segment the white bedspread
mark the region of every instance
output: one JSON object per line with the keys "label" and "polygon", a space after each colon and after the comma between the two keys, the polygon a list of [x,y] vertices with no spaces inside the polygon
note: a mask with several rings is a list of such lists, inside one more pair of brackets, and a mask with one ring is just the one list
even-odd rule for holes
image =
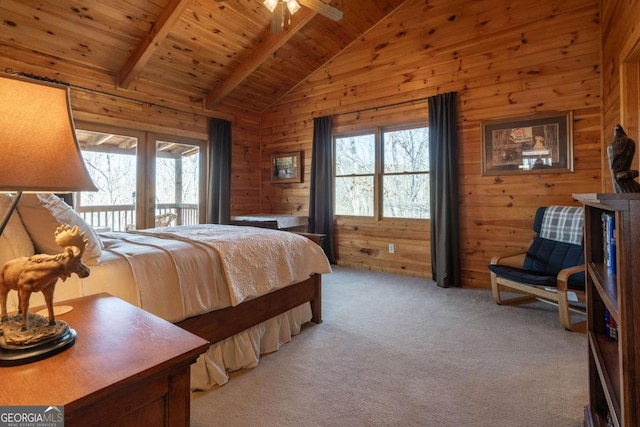
{"label": "white bedspread", "polygon": [[303,280],[315,273],[330,273],[330,266],[321,248],[307,238],[293,233],[259,228],[208,224],[202,225],[157,228],[126,233],[106,233],[102,235],[106,250],[116,253],[128,262],[135,277],[135,284],[139,291],[141,307],[165,319],[173,322],[241,302]]}
{"label": "white bedspread", "polygon": [[[112,232],[99,234],[104,246],[100,264],[91,267],[91,275],[81,280],[75,275],[56,285],[55,302],[107,291],[168,321],[175,322],[210,311],[234,305],[303,280],[314,274],[331,273],[330,265],[321,248],[310,240],[294,233],[263,228],[206,224],[202,225],[158,228],[131,232]],[[44,301],[40,293],[33,293],[30,306],[43,305]],[[9,301],[10,309],[17,309],[17,296]]]}
{"label": "white bedspread", "polygon": [[[100,264],[91,267],[91,274],[86,278],[80,279],[74,274],[64,282],[58,281],[54,297],[56,302],[102,292],[108,292],[164,319],[173,322],[242,302],[306,279],[311,275],[330,273],[331,267],[321,248],[309,239],[290,232],[252,227],[209,225],[168,227],[130,232],[112,232],[99,234],[104,246]],[[300,326],[312,317],[307,303],[235,336],[211,346],[192,368],[192,383],[194,387],[204,389],[223,384],[228,380],[228,371],[255,366],[261,353],[274,351],[300,330]],[[45,305],[41,293],[33,293],[30,306]],[[13,291],[9,296],[9,311],[17,310],[17,297]]]}
{"label": "white bedspread", "polygon": [[262,295],[282,287],[305,279],[314,273],[329,273],[330,269],[328,262],[321,248],[306,238],[297,234],[261,228],[218,225],[214,228],[204,225],[159,228],[138,232],[147,236],[149,235],[192,242],[196,241],[215,251],[220,260],[223,273],[229,287],[232,305],[236,305],[246,299]]}

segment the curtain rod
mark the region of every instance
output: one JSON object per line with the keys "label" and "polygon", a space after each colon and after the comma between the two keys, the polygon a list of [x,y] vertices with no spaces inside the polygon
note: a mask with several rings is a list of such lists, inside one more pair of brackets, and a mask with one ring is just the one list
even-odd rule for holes
{"label": "curtain rod", "polygon": [[[342,112],[336,115],[358,114],[362,112],[373,111],[405,105],[426,101],[431,97],[423,97],[406,101],[403,101],[385,105],[365,108],[357,110]],[[468,88],[465,85],[461,90],[457,91],[461,96],[465,96],[469,94]]]}

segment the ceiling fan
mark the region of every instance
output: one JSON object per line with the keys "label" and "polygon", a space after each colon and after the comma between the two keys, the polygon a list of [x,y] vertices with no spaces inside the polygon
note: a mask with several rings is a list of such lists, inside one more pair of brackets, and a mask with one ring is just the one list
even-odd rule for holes
{"label": "ceiling fan", "polygon": [[[282,32],[289,21],[291,16],[299,10],[302,5],[334,21],[339,21],[343,16],[343,12],[327,4],[320,0],[264,0],[264,4],[273,14],[271,25],[271,34],[278,34]],[[219,2],[227,0],[216,0]]]}

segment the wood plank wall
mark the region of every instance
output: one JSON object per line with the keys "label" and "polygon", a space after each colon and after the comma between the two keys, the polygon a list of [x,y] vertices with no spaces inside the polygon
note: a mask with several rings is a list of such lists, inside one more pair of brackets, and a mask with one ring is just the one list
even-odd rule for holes
{"label": "wood plank wall", "polygon": [[[380,221],[343,216],[336,219],[337,228],[336,239],[339,243],[335,256],[340,260],[340,264],[369,269],[373,263],[377,270],[400,274],[414,275],[416,271],[431,271],[429,236],[430,221],[424,220],[381,219]],[[332,120],[333,134],[346,134],[364,130],[371,130],[373,126],[391,126],[398,123],[428,125],[428,116],[427,101],[423,100],[400,105],[337,115]],[[394,253],[389,253],[389,244],[394,244]]]}
{"label": "wood plank wall", "polygon": [[[134,101],[73,89],[71,94],[74,117],[79,120],[116,126],[204,140],[208,138],[208,117],[187,113]],[[259,121],[252,118],[254,116],[237,116],[232,123],[232,137],[233,141],[232,154],[231,215],[260,213],[260,170],[258,166],[260,161]]]}
{"label": "wood plank wall", "polygon": [[260,209],[260,171],[258,166],[260,162],[260,117],[235,111],[202,112],[201,103],[169,93],[158,93],[158,96],[143,96],[139,92],[116,89],[114,77],[100,70],[90,71],[86,68],[63,61],[47,59],[31,51],[0,45],[0,68],[32,74],[71,83],[71,100],[74,118],[81,121],[125,128],[204,140],[208,139],[208,119],[214,116],[232,121],[233,150],[232,155],[232,189],[231,214],[259,213]]}
{"label": "wood plank wall", "polygon": [[[301,184],[274,185],[270,183],[268,158],[272,152],[303,150],[308,171],[314,117],[333,116],[337,124],[348,123],[342,115],[355,111],[415,100],[450,91],[458,91],[460,195],[463,281],[464,286],[489,287],[489,277],[486,266],[494,254],[526,247],[532,235],[531,224],[537,206],[553,204],[574,204],[572,193],[600,191],[602,183],[600,21],[598,0],[544,0],[533,2],[498,0],[473,1],[469,0],[408,0],[397,10],[281,100],[262,116],[262,210],[277,213],[308,213],[309,174]],[[480,176],[481,121],[550,111],[574,111],[574,173],[491,176]],[[407,223],[391,226],[382,223],[372,226],[340,220],[337,225],[337,250],[339,263],[430,278],[428,227],[421,223]],[[413,115],[393,114],[383,109],[377,119],[400,123],[412,119]],[[402,239],[394,258],[384,253],[388,243],[393,243],[398,236]]]}
{"label": "wood plank wall", "polygon": [[[613,138],[614,129],[617,124],[622,124],[625,130],[636,142],[636,156],[635,167],[639,169],[638,158],[640,135],[639,124],[640,118],[638,84],[638,64],[640,60],[637,47],[640,42],[640,36],[637,25],[640,20],[640,3],[631,1],[602,1],[602,53],[603,89],[602,93],[603,103],[602,111],[603,121],[603,153]],[[611,192],[612,188],[608,164],[604,164],[604,191]],[[625,71],[625,66],[631,65],[632,71],[631,81],[623,82],[621,77]]]}
{"label": "wood plank wall", "polygon": [[[71,89],[72,106],[75,119],[133,129],[206,140],[208,136],[208,117],[150,105],[145,103],[77,89]],[[260,159],[259,121],[247,115],[235,117],[232,123],[232,170],[231,215],[236,215],[260,212],[260,171],[258,167]]]}
{"label": "wood plank wall", "polygon": [[[222,111],[212,115],[232,120],[234,144],[233,155],[232,214],[267,212],[308,214],[313,117],[332,115],[337,129],[360,125],[368,120],[392,124],[412,121],[423,113],[418,99],[449,91],[459,92],[460,185],[463,285],[488,287],[487,263],[495,253],[525,247],[530,236],[530,224],[536,207],[545,204],[572,204],[571,193],[600,191],[605,188],[608,174],[602,153],[621,114],[617,55],[631,42],[640,7],[631,2],[603,2],[604,108],[601,104],[600,19],[599,0],[543,0],[536,2],[501,0],[407,0],[402,6],[263,114],[261,118],[238,111]],[[2,46],[0,66],[71,82],[88,90],[72,89],[72,104],[78,119],[183,136],[205,138],[208,117],[195,100],[168,93],[147,99],[137,99],[123,90],[116,90],[112,76],[98,70],[93,71],[24,50]],[[574,113],[574,174],[481,177],[480,173],[481,121],[527,115],[536,112],[569,110]],[[430,277],[428,222],[412,221],[366,224],[342,218],[337,227],[339,263],[424,277]],[[294,184],[271,184],[269,176],[269,158],[273,152],[304,150],[304,183]],[[381,108],[368,119],[354,120],[351,112],[406,102],[395,109]],[[394,257],[386,251],[388,243],[397,243]]]}
{"label": "wood plank wall", "polygon": [[[359,218],[341,217],[337,221],[336,238],[339,243],[336,255],[340,260],[340,264],[369,269],[373,262],[378,270],[403,274],[415,275],[415,271],[430,270],[429,220],[409,220],[389,219],[378,221]],[[298,129],[287,124],[269,127],[270,137],[281,142],[264,148],[262,168],[263,182],[263,210],[270,212],[300,214],[308,214],[309,198],[311,146],[301,141],[311,141],[313,134],[313,121],[303,121]],[[371,130],[373,126],[386,126],[398,123],[421,123],[426,126],[428,120],[427,101],[418,102],[354,113],[335,116],[332,121],[334,133],[347,133],[364,130]],[[271,184],[270,179],[271,167],[270,163],[271,154],[298,150],[304,151],[305,165],[303,183],[287,184]],[[392,242],[395,246],[395,252],[390,254],[387,247]],[[295,143],[288,139],[295,132]]]}

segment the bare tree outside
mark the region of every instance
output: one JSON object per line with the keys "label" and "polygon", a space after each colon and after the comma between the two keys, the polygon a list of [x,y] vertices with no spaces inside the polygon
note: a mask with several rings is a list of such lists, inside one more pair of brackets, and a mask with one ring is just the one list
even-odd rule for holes
{"label": "bare tree outside", "polygon": [[90,174],[98,190],[95,192],[83,192],[81,201],[83,206],[116,205],[133,205],[135,202],[136,178],[136,157],[134,151],[133,155],[92,151],[83,151],[83,156]]}
{"label": "bare tree outside", "polygon": [[[132,229],[136,227],[137,138],[130,136],[80,130],[77,133],[88,170],[99,191],[78,193],[75,207],[87,222],[93,226],[105,230],[119,231]],[[198,222],[200,150],[198,146],[164,141],[157,141],[155,182],[156,186],[156,215],[167,213],[175,213],[180,224],[193,224]]]}
{"label": "bare tree outside", "polygon": [[[180,203],[189,204],[197,204],[199,201],[199,150],[193,146],[194,150],[188,155],[177,157],[163,157],[159,155],[156,159],[156,193],[157,203],[168,204],[176,204]],[[193,147],[182,144],[174,144],[184,147]]]}
{"label": "bare tree outside", "polygon": [[335,213],[339,215],[374,216],[374,184],[375,162],[375,134],[370,134],[336,138],[335,163],[336,167],[335,176]]}
{"label": "bare tree outside", "polygon": [[[169,224],[189,224],[198,223],[199,183],[199,147],[190,145],[166,143],[159,141],[157,145],[158,149],[156,160],[156,209],[157,219],[168,214],[175,214],[175,219],[169,219]],[[168,147],[172,150],[169,154],[161,149]],[[162,225],[158,221],[155,226]]]}
{"label": "bare tree outside", "polygon": [[383,133],[384,158],[383,163],[384,167],[383,186],[383,216],[401,218],[429,218],[429,175],[428,128],[421,128],[393,131]]}
{"label": "bare tree outside", "polygon": [[380,158],[382,175],[382,217],[429,219],[429,176],[428,127],[388,131],[382,132],[382,153],[376,157],[376,133],[371,133],[360,135],[339,137],[335,139],[335,214],[340,215],[365,216],[371,217],[375,214],[376,168],[376,159]]}

